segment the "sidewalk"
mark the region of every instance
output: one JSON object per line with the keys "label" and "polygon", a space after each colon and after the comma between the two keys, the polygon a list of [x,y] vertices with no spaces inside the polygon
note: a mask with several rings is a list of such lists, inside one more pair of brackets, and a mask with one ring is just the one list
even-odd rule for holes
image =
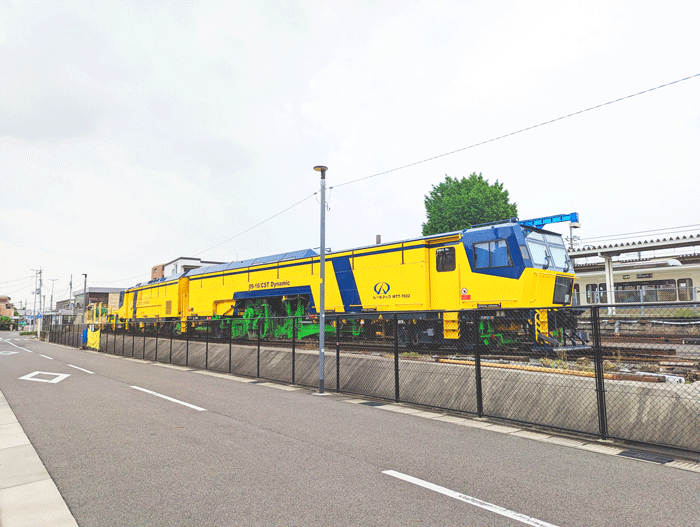
{"label": "sidewalk", "polygon": [[0,391],[0,526],[5,527],[35,527],[39,526],[66,527],[77,527],[77,524],[54,483],[16,418],[12,410]]}

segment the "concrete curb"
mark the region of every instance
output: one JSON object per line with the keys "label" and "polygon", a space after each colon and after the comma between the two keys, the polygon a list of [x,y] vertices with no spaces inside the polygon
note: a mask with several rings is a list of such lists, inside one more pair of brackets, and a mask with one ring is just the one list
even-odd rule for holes
{"label": "concrete curb", "polygon": [[26,435],[0,390],[0,469],[0,526],[5,527],[34,527],[40,525],[60,527],[77,527],[78,525],[59,492],[56,486]]}

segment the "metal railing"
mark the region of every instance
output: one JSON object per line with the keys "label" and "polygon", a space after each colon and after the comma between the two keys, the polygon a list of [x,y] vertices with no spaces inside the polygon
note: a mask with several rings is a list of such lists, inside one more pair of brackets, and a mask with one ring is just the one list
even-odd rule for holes
{"label": "metal railing", "polygon": [[[700,319],[697,315],[698,303],[649,306],[628,304],[542,310],[493,309],[450,312],[327,314],[324,372],[325,390],[371,397],[389,402],[401,402],[457,413],[470,414],[605,438],[613,438],[700,452]],[[317,388],[319,384],[319,356],[316,320],[298,317],[261,317],[231,328],[226,321],[214,320],[191,322],[185,331],[173,323],[102,325],[97,347],[101,352]],[[47,324],[49,341],[79,347],[82,326]]]}

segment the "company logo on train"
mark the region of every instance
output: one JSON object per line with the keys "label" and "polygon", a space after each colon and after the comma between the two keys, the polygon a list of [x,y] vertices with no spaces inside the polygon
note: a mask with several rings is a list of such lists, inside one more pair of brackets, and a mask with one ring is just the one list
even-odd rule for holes
{"label": "company logo on train", "polygon": [[[571,305],[574,280],[573,267],[561,235],[543,229],[533,220],[523,221],[513,220],[481,225],[465,230],[326,254],[326,332],[343,334],[356,339],[380,335],[388,318],[399,320],[397,337],[402,344],[459,344],[468,348],[479,342],[489,346],[511,345],[553,347],[567,345],[567,338],[575,339],[576,316],[556,309]],[[319,334],[317,310],[320,291],[320,257],[314,250],[306,250],[198,268],[138,285],[121,292],[120,307],[110,318],[112,323],[130,325],[158,321],[164,333],[182,333],[195,330],[205,319],[217,336],[245,337],[260,334],[264,337],[311,338]]]}

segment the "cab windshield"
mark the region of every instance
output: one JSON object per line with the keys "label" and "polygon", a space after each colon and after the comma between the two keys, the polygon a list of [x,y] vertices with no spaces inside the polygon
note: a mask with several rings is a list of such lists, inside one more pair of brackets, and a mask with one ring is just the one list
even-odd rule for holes
{"label": "cab windshield", "polygon": [[547,269],[564,272],[571,272],[573,269],[567,250],[561,235],[532,230],[523,227],[523,233],[526,239],[527,246],[530,253],[532,263],[535,268]]}

